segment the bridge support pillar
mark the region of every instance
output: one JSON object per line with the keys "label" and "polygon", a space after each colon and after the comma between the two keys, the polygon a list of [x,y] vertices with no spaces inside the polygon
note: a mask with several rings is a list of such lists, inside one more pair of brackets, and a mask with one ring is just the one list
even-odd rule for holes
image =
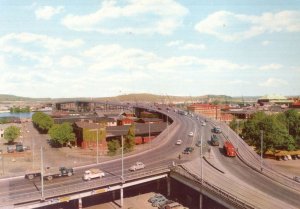
{"label": "bridge support pillar", "polygon": [[80,197],[78,200],[78,209],[82,209],[82,199]]}
{"label": "bridge support pillar", "polygon": [[203,201],[203,197],[202,193],[200,193],[199,198],[199,209],[202,209]]}
{"label": "bridge support pillar", "polygon": [[123,184],[120,190],[120,204],[121,208],[123,208]]}
{"label": "bridge support pillar", "polygon": [[167,179],[167,196],[170,196],[171,194],[171,181],[169,177]]}

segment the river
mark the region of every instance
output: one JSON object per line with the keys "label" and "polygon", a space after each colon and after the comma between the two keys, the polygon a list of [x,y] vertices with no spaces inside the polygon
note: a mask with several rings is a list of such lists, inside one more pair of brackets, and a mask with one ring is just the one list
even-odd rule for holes
{"label": "river", "polygon": [[10,117],[25,118],[31,118],[34,113],[34,112],[18,113],[2,112],[0,112],[0,118],[3,117]]}

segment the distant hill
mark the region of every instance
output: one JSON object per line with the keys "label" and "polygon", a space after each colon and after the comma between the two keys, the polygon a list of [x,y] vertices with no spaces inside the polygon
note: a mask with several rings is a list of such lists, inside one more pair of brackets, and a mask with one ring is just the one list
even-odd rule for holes
{"label": "distant hill", "polygon": [[104,97],[96,98],[86,97],[64,98],[36,98],[24,97],[12,95],[4,94],[0,94],[0,102],[9,101],[13,101],[36,102],[40,101],[47,102],[53,102],[72,101],[76,100],[85,101],[107,101],[128,102],[149,102],[154,103],[152,102],[163,103],[167,103],[188,102],[186,103],[209,102],[218,101],[222,103],[239,102],[243,102],[256,101],[258,97],[232,97],[225,95],[215,95],[193,96],[180,96],[164,95],[160,95],[145,93],[136,93],[134,94],[130,94],[120,95],[112,97]]}
{"label": "distant hill", "polygon": [[0,94],[0,101],[44,101],[51,100],[51,98],[36,98],[24,97],[12,95],[6,94]]}

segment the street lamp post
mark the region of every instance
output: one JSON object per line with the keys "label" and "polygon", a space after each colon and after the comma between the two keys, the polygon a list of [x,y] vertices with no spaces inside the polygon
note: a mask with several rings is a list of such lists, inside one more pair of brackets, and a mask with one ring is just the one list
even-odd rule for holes
{"label": "street lamp post", "polygon": [[201,134],[200,141],[201,145],[200,150],[201,166],[201,184],[203,184],[203,153],[202,146],[203,148],[202,140],[203,130],[203,126],[201,126]]}
{"label": "street lamp post", "polygon": [[262,163],[263,159],[263,130],[259,131],[261,132],[261,155],[260,159],[261,157],[260,161],[261,173],[263,170],[263,161]]}
{"label": "street lamp post", "polygon": [[43,147],[41,147],[41,199],[43,202],[44,198],[44,174],[43,159]]}
{"label": "street lamp post", "polygon": [[122,158],[121,161],[121,183],[120,198],[120,203],[122,209],[123,207],[123,191],[124,175],[124,160],[123,156],[124,152],[124,144],[123,135],[121,135],[121,147],[122,145],[121,158]]}

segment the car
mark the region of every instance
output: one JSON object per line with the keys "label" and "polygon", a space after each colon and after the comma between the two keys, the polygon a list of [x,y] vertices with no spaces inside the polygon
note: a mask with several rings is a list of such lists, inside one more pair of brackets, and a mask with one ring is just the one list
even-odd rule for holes
{"label": "car", "polygon": [[202,146],[201,145],[201,140],[197,141],[197,143],[195,145],[198,147]]}
{"label": "car", "polygon": [[130,171],[134,171],[139,170],[145,168],[145,165],[141,162],[137,162],[129,168]]}
{"label": "car", "polygon": [[300,183],[300,176],[294,176],[293,179],[294,180]]}
{"label": "car", "polygon": [[288,160],[292,160],[292,159],[291,155],[287,155]]}
{"label": "car", "polygon": [[192,136],[194,135],[193,132],[191,132],[187,135]]}
{"label": "car", "polygon": [[169,200],[163,196],[162,197],[156,198],[156,199],[152,204],[153,207],[158,207],[162,205],[167,204],[165,203]]}
{"label": "car", "polygon": [[176,145],[181,145],[182,143],[182,139],[181,141],[180,139],[176,141]]}
{"label": "car", "polygon": [[288,159],[288,157],[287,156],[283,156],[284,161],[287,161]]}
{"label": "car", "polygon": [[203,126],[206,126],[206,124],[203,120],[201,125]]}
{"label": "car", "polygon": [[157,199],[164,198],[164,196],[162,194],[158,193],[157,192],[154,196],[148,199],[148,202],[152,203],[156,201]]}
{"label": "car", "polygon": [[189,154],[193,152],[194,148],[192,147],[186,147],[183,152],[183,154]]}

